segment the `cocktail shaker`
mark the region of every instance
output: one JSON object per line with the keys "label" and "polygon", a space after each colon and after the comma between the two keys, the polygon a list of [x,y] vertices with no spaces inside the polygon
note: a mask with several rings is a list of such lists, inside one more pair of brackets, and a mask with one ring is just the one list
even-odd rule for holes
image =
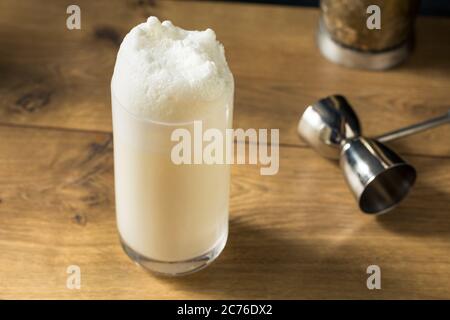
{"label": "cocktail shaker", "polygon": [[344,66],[375,70],[381,70],[390,68],[404,61],[412,50],[414,31],[414,21],[418,11],[420,0],[320,0],[321,14],[318,35],[318,45],[321,52],[327,59]]}

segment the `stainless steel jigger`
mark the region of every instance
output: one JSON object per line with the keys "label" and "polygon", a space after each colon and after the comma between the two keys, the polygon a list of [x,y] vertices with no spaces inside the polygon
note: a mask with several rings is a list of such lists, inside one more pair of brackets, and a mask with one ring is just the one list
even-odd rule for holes
{"label": "stainless steel jigger", "polygon": [[351,106],[343,96],[335,95],[322,99],[307,107],[298,124],[298,134],[320,154],[328,159],[339,160],[344,176],[362,211],[369,214],[378,214],[385,213],[393,209],[399,202],[405,198],[416,179],[416,170],[393,151],[382,143],[400,138],[450,122],[450,109],[447,114],[373,138],[362,137],[359,121]]}

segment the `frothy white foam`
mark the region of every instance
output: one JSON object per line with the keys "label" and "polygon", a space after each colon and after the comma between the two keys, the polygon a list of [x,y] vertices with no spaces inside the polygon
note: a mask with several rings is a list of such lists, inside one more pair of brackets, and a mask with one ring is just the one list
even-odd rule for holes
{"label": "frothy white foam", "polygon": [[209,113],[208,109],[224,107],[222,101],[223,97],[233,86],[233,78],[226,61],[223,46],[217,41],[214,31],[210,29],[203,31],[188,31],[175,26],[169,21],[160,22],[156,17],[150,17],[147,21],[136,26],[125,36],[118,53],[112,83],[113,93],[120,103],[132,113],[159,121],[187,121],[204,118]]}

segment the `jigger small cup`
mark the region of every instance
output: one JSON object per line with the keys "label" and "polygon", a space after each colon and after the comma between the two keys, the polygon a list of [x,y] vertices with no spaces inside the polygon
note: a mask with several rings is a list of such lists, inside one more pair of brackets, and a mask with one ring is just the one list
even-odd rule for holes
{"label": "jigger small cup", "polygon": [[404,199],[413,185],[416,179],[416,170],[390,149],[381,143],[375,140],[362,137],[357,137],[345,141],[341,149],[340,164],[348,185],[359,205],[360,210],[368,214],[380,214],[385,213],[391,210]]}
{"label": "jigger small cup", "polygon": [[345,140],[356,137],[361,135],[361,131],[359,121],[357,116],[350,105],[344,97],[339,95],[334,95],[320,100],[306,108],[300,120],[298,126],[298,131],[302,138],[320,154],[325,157],[331,159],[338,160],[340,155],[341,146]]}

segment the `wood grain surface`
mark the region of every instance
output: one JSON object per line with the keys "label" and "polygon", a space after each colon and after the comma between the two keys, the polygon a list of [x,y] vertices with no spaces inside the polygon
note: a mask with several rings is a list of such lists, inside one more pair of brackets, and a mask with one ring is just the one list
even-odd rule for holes
{"label": "wood grain surface", "polygon": [[[82,14],[82,30],[68,31],[65,26],[67,1],[2,0],[0,4],[0,298],[110,299],[255,298],[450,298],[450,128],[445,126],[392,144],[418,171],[419,179],[410,196],[395,211],[380,217],[365,216],[358,211],[336,165],[320,158],[296,136],[296,123],[305,106],[323,96],[334,93],[346,94],[358,112],[367,135],[373,135],[443,113],[449,108],[450,90],[450,19],[424,17],[418,18],[416,51],[401,67],[386,72],[372,72],[342,68],[322,59],[313,41],[319,12],[314,9],[220,2],[166,1],[78,1]],[[126,31],[150,15],[155,15],[188,29],[213,28],[225,46],[228,61],[236,80],[235,127],[280,128],[280,172],[274,176],[260,176],[257,166],[235,165],[232,171],[230,235],[227,247],[217,261],[201,272],[182,278],[155,277],[133,264],[120,248],[115,222],[111,123],[109,83],[118,47]],[[382,268],[382,290],[368,290],[366,268],[374,263]],[[73,264],[81,266],[81,290],[66,289],[66,268]]]}

